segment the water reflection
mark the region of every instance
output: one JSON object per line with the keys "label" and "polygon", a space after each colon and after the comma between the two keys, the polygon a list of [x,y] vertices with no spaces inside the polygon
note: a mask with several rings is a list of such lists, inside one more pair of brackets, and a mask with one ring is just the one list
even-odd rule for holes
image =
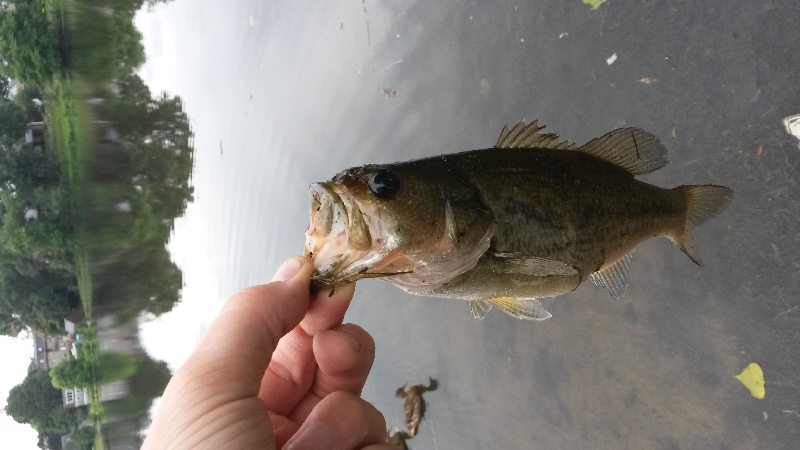
{"label": "water reflection", "polygon": [[170,311],[179,300],[183,276],[165,248],[176,217],[181,216],[192,197],[190,180],[193,164],[192,132],[180,98],[165,94],[154,96],[134,71],[145,59],[140,35],[133,25],[133,14],[143,6],[144,0],[95,1],[87,3],[29,1],[3,5],[0,27],[3,31],[4,72],[13,78],[4,81],[3,110],[11,121],[3,127],[1,160],[2,240],[2,333],[13,337],[28,330],[34,337],[35,356],[24,381],[10,391],[5,412],[15,420],[32,426],[39,434],[39,445],[46,448],[139,445],[137,431],[146,424],[148,410],[171,376],[167,363],[149,358],[139,344],[138,319],[142,313],[157,316]]}

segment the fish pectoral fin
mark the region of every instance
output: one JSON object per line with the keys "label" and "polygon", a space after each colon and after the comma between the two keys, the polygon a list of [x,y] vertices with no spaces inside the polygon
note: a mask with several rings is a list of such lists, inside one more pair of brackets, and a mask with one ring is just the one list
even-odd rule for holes
{"label": "fish pectoral fin", "polygon": [[471,311],[474,317],[479,320],[484,319],[493,306],[491,303],[486,300],[474,300],[470,302]]}
{"label": "fish pectoral fin", "polygon": [[552,259],[535,256],[527,253],[519,253],[497,252],[492,255],[500,260],[497,270],[510,273],[520,273],[528,275],[540,277],[555,276],[567,277],[574,276],[578,276],[578,284],[580,281],[580,275],[578,270],[574,267],[563,262]]}
{"label": "fish pectoral fin", "polygon": [[505,125],[495,145],[496,148],[536,148],[559,149],[574,150],[578,148],[575,145],[567,141],[562,141],[558,135],[553,133],[539,133],[546,126],[539,126],[537,119],[527,125],[524,120],[518,123],[509,130]]}
{"label": "fish pectoral fin", "polygon": [[667,150],[656,136],[639,128],[620,128],[590,141],[582,146],[578,150],[611,163],[627,171],[633,175],[640,175],[652,172],[663,167],[667,164]]}
{"label": "fish pectoral fin", "polygon": [[544,320],[553,316],[545,310],[538,299],[525,299],[514,297],[496,297],[484,300],[496,306],[506,313],[518,319],[535,320]]}
{"label": "fish pectoral fin", "polygon": [[611,296],[617,299],[621,298],[625,291],[627,286],[629,273],[633,251],[631,249],[625,256],[606,267],[591,274],[590,278],[595,285],[603,287]]}

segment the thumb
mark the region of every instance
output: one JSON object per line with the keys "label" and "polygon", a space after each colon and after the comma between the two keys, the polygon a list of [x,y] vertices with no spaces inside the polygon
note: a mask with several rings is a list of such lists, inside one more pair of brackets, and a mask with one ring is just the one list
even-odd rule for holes
{"label": "thumb", "polygon": [[309,307],[309,287],[313,266],[307,258],[293,257],[286,261],[278,270],[271,283],[248,288],[235,294],[228,300],[199,343],[197,349],[187,361],[187,365],[198,366],[206,379],[218,376],[223,379],[230,394],[237,396],[257,396],[262,378],[280,339],[299,324]]}

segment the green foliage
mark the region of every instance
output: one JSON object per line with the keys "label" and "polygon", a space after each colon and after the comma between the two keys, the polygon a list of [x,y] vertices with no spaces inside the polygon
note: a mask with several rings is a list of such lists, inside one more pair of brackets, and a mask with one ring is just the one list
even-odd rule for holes
{"label": "green foliage", "polygon": [[10,99],[0,98],[0,137],[12,140],[18,140],[23,138],[26,130],[27,118],[27,113],[25,109]]}
{"label": "green foliage", "polygon": [[74,448],[91,450],[94,442],[95,435],[95,431],[93,427],[85,427],[79,428],[67,435],[67,440],[69,444],[69,448]]}
{"label": "green foliage", "polygon": [[34,103],[34,99],[39,99],[40,101],[43,97],[42,92],[36,86],[25,86],[17,91],[16,95],[12,100],[25,111],[26,117],[26,122],[34,122],[43,120],[43,107],[38,106]]}
{"label": "green foliage", "polygon": [[38,437],[38,443],[37,445],[39,448],[53,450],[62,450],[61,439],[62,434],[56,433],[40,433]]}
{"label": "green foliage", "polygon": [[11,80],[8,76],[0,76],[0,98],[6,98],[6,99],[10,98]]}
{"label": "green foliage", "polygon": [[91,363],[85,359],[67,359],[50,369],[50,376],[53,386],[62,389],[67,389],[89,387],[93,385],[93,379]]}
{"label": "green foliage", "polygon": [[[131,10],[129,5],[122,5],[118,8],[105,6],[79,8],[75,14],[72,37],[71,58],[73,69],[92,84],[100,84],[132,74],[145,61],[144,49],[141,43],[142,36],[133,24],[133,16],[136,10]],[[129,2],[114,2],[118,3],[131,3]]]}
{"label": "green foliage", "polygon": [[62,271],[53,270],[42,264],[24,259],[9,259],[0,263],[0,313],[14,317],[21,322],[35,329],[50,333],[55,332],[63,332],[63,319],[70,310],[79,304],[77,296],[69,287],[72,279]]}
{"label": "green foliage", "polygon": [[139,361],[136,373],[129,378],[130,394],[125,398],[107,405],[107,410],[123,417],[134,417],[148,412],[154,400],[162,395],[171,377],[171,373],[167,364],[163,361],[157,361],[145,355]]}
{"label": "green foliage", "polygon": [[137,359],[133,356],[112,352],[104,352],[99,354],[94,364],[95,368],[95,380],[97,385],[100,385],[128,378],[132,376],[137,371]]}
{"label": "green foliage", "polygon": [[62,182],[63,176],[60,163],[45,152],[24,147],[21,142],[4,139],[0,139],[0,189],[6,192],[13,191],[30,191],[37,187],[48,186]]}
{"label": "green foliage", "polygon": [[43,85],[50,81],[57,68],[57,54],[55,37],[48,18],[41,2],[16,2],[16,10],[12,13],[0,14],[0,54],[8,65],[0,67],[6,74],[26,83],[37,85]]}
{"label": "green foliage", "polygon": [[50,377],[46,371],[32,369],[23,382],[11,389],[8,396],[5,412],[17,422],[29,424],[41,433],[66,433],[81,419],[79,410],[67,410],[63,407],[61,391],[53,387]]}
{"label": "green foliage", "polygon": [[19,315],[5,312],[0,312],[0,335],[16,337],[23,331],[27,330],[28,326]]}

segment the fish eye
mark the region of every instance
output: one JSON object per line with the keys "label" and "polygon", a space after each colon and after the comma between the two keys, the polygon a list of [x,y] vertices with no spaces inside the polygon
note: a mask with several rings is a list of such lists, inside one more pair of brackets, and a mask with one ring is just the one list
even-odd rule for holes
{"label": "fish eye", "polygon": [[399,190],[400,186],[400,178],[393,172],[386,169],[380,169],[369,176],[367,183],[372,193],[378,198],[387,199],[395,196]]}

